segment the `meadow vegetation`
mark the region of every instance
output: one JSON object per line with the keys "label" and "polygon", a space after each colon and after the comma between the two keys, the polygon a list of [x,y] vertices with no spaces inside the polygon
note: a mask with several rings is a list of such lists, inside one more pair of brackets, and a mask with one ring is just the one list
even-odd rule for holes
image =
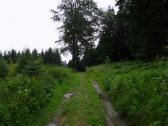
{"label": "meadow vegetation", "polygon": [[168,106],[168,70],[167,72],[168,64],[168,60],[160,60],[158,61],[143,63],[142,61],[124,62],[110,64],[106,64],[98,66],[93,67],[88,69],[87,73],[89,77],[99,82],[100,86],[105,90],[110,97],[115,108],[121,116],[125,117],[131,125],[136,126],[167,126],[168,122],[168,110],[167,112]]}
{"label": "meadow vegetation", "polygon": [[[54,42],[60,45],[57,49],[50,48],[40,52],[36,49],[33,50],[27,49],[20,51],[13,49],[8,51],[0,52],[0,126],[42,126],[53,120],[57,115],[61,125],[70,126],[103,126],[107,125],[103,104],[93,87],[92,81],[98,81],[101,87],[110,97],[116,111],[128,121],[131,126],[168,126],[168,60],[161,57],[168,57],[168,0],[116,0],[116,9],[112,7],[108,7],[108,9],[101,9],[94,0],[61,0],[55,9],[51,11],[52,15],[51,19],[58,25],[59,34],[56,35],[59,39]],[[73,56],[68,63],[62,61],[61,56],[62,53]],[[63,96],[68,93],[74,95],[67,100]],[[87,67],[92,67],[87,69],[87,73],[79,73],[79,71],[85,71]]]}
{"label": "meadow vegetation", "polygon": [[76,73],[75,76],[75,82],[73,85],[72,92],[76,93],[75,94],[72,98],[69,99],[69,101],[65,101],[63,106],[63,110],[61,114],[60,119],[63,120],[65,120],[60,123],[64,126],[106,126],[106,121],[105,112],[102,101],[101,100],[97,94],[95,90],[92,85],[92,80],[87,77],[84,73]]}
{"label": "meadow vegetation", "polygon": [[[71,69],[64,67],[59,66],[52,64],[48,64],[44,65],[42,59],[38,58],[34,58],[30,55],[22,55],[19,59],[15,64],[12,63],[8,64],[2,58],[0,61],[0,110],[0,126],[42,126],[46,125],[50,122],[52,122],[56,117],[60,124],[70,126],[79,125],[106,126],[105,115],[103,105],[96,92],[92,86],[92,80],[87,77],[84,73],[79,73],[75,72]],[[69,99],[65,99],[64,95],[68,93],[72,93],[75,95]]]}
{"label": "meadow vegetation", "polygon": [[[33,57],[24,56],[22,57],[21,57],[17,64],[10,64],[8,65],[2,58],[0,61],[0,102],[0,126],[23,126],[27,124],[25,122],[29,123],[29,119],[31,120],[33,116],[39,116],[41,111],[49,104],[54,95],[56,95],[60,96],[60,94],[56,94],[59,89],[58,93],[60,92],[62,96],[67,91],[69,86],[64,83],[66,81],[71,79],[72,71],[69,69],[55,66],[51,66],[43,65],[42,60],[38,59],[30,59]],[[63,88],[62,84],[67,86],[67,88],[63,89],[58,88],[59,86]],[[56,99],[58,104],[60,99]]]}

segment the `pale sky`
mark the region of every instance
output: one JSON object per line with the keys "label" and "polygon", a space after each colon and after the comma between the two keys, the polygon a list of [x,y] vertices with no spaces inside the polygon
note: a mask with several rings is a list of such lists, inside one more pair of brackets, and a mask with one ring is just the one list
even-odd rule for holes
{"label": "pale sky", "polygon": [[[59,34],[56,28],[57,24],[53,22],[50,18],[53,15],[50,13],[50,9],[52,9],[56,8],[60,0],[0,0],[0,51],[9,50],[13,48],[17,50],[21,50],[24,48],[31,48],[29,49],[37,48],[39,51],[50,47],[56,48],[59,46],[54,43],[58,38]],[[114,6],[115,4],[115,0],[95,0],[98,4],[99,7],[103,8],[107,8],[109,5]],[[65,56],[64,59],[66,59]]]}

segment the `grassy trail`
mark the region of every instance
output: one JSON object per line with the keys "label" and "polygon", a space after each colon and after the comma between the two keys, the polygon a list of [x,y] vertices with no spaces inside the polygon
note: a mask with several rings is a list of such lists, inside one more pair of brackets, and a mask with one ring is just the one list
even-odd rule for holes
{"label": "grassy trail", "polygon": [[114,109],[113,107],[110,99],[107,95],[108,94],[105,94],[95,80],[93,83],[93,85],[96,91],[99,95],[103,102],[105,110],[106,110],[106,114],[107,126],[127,126],[127,124],[120,118],[118,114]]}
{"label": "grassy trail", "polygon": [[[57,119],[54,119],[54,121],[58,124],[62,126],[106,126],[105,114],[103,106],[103,104],[95,90],[92,85],[92,81],[87,78],[85,74],[81,73],[79,73],[75,75],[76,79],[75,79],[76,81],[72,87],[71,92],[72,93],[74,93],[74,96],[70,97],[68,100],[64,100],[63,103],[61,107],[61,113]],[[66,93],[71,93],[69,92],[68,92]]]}
{"label": "grassy trail", "polygon": [[168,91],[168,73],[167,75],[168,62],[166,61],[160,60],[158,61],[145,63],[137,61],[135,62],[123,62],[110,64],[106,64],[93,67],[88,69],[87,73],[89,77],[97,81],[102,90],[107,93],[111,100],[112,100],[113,106],[117,112],[129,122],[129,125],[136,126],[168,126],[168,110],[167,112],[168,101],[167,97]]}

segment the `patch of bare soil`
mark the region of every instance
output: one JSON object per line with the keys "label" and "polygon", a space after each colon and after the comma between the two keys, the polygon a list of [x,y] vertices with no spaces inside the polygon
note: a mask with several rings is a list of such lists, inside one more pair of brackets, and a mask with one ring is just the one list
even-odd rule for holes
{"label": "patch of bare soil", "polygon": [[95,80],[93,83],[93,86],[98,94],[99,94],[100,98],[101,98],[104,105],[105,111],[106,109],[106,114],[107,126],[127,126],[127,124],[122,120],[114,109],[111,102],[109,97],[103,92]]}

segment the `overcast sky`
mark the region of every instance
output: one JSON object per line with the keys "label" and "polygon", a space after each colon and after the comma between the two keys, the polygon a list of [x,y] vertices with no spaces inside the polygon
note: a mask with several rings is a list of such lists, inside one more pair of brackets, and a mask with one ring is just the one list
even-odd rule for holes
{"label": "overcast sky", "polygon": [[[17,50],[21,50],[24,48],[29,48],[31,49],[36,48],[39,50],[45,49],[51,47],[55,47],[56,49],[57,45],[53,42],[58,39],[58,33],[56,29],[57,26],[50,18],[52,15],[49,10],[52,9],[56,8],[57,5],[60,0],[0,0],[0,49],[1,51],[8,50],[12,48],[16,49]],[[109,5],[114,6],[115,4],[115,0],[95,0],[100,8],[107,8]]]}

